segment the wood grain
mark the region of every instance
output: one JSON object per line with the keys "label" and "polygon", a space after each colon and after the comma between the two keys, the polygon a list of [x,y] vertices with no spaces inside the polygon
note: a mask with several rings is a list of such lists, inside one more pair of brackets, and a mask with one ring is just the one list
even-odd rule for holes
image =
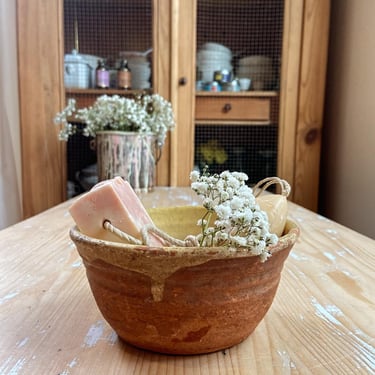
{"label": "wood grain", "polygon": [[[284,24],[283,37],[282,60],[280,83],[280,100],[279,123],[279,128],[277,168],[277,175],[293,184],[296,165],[295,155],[296,141],[296,130],[298,114],[298,92],[300,63],[300,52],[302,36],[303,16],[303,10],[304,0],[286,0],[284,8]],[[292,201],[295,190],[293,189],[290,198]]]}
{"label": "wood grain", "polygon": [[20,110],[22,153],[23,207],[24,218],[29,217],[63,201],[66,195],[66,171],[65,144],[59,141],[57,136],[58,130],[53,121],[54,115],[64,107],[63,80],[62,33],[62,1],[47,2],[40,0],[17,0],[18,34],[18,50]]}
{"label": "wood grain", "polygon": [[295,178],[294,182],[295,190],[293,201],[305,207],[316,211],[318,206],[320,153],[321,147],[321,131],[323,124],[323,113],[328,43],[330,2],[325,0],[305,0],[303,34],[301,57],[301,67],[299,87],[299,97],[296,142],[296,149]]}
{"label": "wood grain", "polygon": [[[40,374],[157,374],[205,375],[230,374],[294,374],[314,375],[339,374],[375,374],[374,322],[375,310],[375,295],[373,284],[375,269],[375,241],[292,203],[289,204],[289,217],[300,225],[301,235],[286,262],[277,294],[269,312],[251,336],[242,343],[223,352],[196,356],[167,356],[136,349],[119,340],[100,314],[91,294],[82,263],[67,233],[73,222],[67,211],[72,202],[68,201],[0,232],[0,318],[1,324],[0,347],[0,374]],[[140,196],[146,206],[183,205],[197,201],[190,188],[157,188],[154,192]]]}
{"label": "wood grain", "polygon": [[[171,50],[171,70],[170,74],[171,80],[171,96],[172,104],[175,110],[177,125],[171,136],[171,186],[185,186],[189,185],[189,174],[193,168],[194,158],[194,136],[195,132],[194,123],[194,118],[195,102],[194,98],[195,84],[195,73],[196,29],[196,0],[187,2],[181,2],[177,0],[171,0],[172,11]],[[183,85],[180,80],[184,80]]]}
{"label": "wood grain", "polygon": [[[169,56],[170,47],[171,17],[171,8],[168,0],[153,0],[153,10],[153,84],[154,92],[158,93],[168,100],[171,100],[170,78],[171,62]],[[168,133],[162,152],[162,156],[157,165],[157,185],[161,185],[163,186],[170,185],[171,175],[170,161],[171,145],[170,139],[171,137],[170,133]]]}

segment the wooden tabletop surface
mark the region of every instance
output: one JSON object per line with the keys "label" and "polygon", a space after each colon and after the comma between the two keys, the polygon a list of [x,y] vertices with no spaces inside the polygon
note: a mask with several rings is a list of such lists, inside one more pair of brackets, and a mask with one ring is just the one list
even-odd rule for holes
{"label": "wooden tabletop surface", "polygon": [[[68,234],[73,221],[66,209],[72,204],[68,201],[36,216],[0,231],[0,375],[61,375],[154,374],[158,375],[179,374],[205,375],[228,374],[375,374],[375,241],[296,205],[290,204],[290,218],[300,225],[301,235],[285,264],[276,297],[266,316],[250,337],[241,344],[226,350],[206,355],[190,356],[170,356],[139,350],[121,341],[100,314],[88,285],[83,264]],[[180,205],[191,204],[195,199],[189,188],[158,188],[153,192],[142,196],[145,206]]]}

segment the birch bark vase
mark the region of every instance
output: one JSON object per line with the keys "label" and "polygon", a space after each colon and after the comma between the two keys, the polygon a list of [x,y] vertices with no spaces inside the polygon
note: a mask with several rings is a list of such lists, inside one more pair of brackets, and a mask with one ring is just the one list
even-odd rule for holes
{"label": "birch bark vase", "polygon": [[150,191],[154,188],[156,179],[156,167],[158,148],[156,137],[152,134],[141,134],[133,132],[113,131],[104,131],[96,133],[96,144],[98,175],[99,181],[113,178],[116,176],[120,176],[129,182],[136,192],[145,192]]}

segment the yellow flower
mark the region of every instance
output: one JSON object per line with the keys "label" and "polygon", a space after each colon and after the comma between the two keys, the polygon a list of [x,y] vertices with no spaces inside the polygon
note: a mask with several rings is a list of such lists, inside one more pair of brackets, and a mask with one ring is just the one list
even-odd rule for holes
{"label": "yellow flower", "polygon": [[217,140],[209,140],[206,144],[201,144],[198,150],[199,155],[203,160],[204,163],[210,165],[214,163],[220,164],[224,164],[228,159],[228,156],[225,150],[219,143]]}

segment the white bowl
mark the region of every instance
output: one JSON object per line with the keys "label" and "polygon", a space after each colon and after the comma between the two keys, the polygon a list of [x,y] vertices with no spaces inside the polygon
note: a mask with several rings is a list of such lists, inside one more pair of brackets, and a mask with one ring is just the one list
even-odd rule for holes
{"label": "white bowl", "polygon": [[205,71],[199,70],[199,79],[203,81],[210,82],[208,81],[213,81],[214,77],[214,71],[216,70],[203,70]]}
{"label": "white bowl", "polygon": [[128,65],[133,67],[146,68],[150,68],[150,62],[147,61],[143,62],[136,61],[132,60],[128,60]]}
{"label": "white bowl", "polygon": [[218,63],[213,62],[211,63],[203,64],[199,64],[197,65],[199,70],[215,70],[213,71],[225,69],[230,71],[233,70],[233,66],[229,63],[217,62]]}
{"label": "white bowl", "polygon": [[144,65],[142,65],[130,63],[128,65],[130,69],[140,71],[144,71],[146,72],[151,71],[151,70],[150,66]]}
{"label": "white bowl", "polygon": [[229,54],[225,52],[216,51],[206,50],[199,50],[197,54],[197,59],[209,59],[207,60],[214,59],[221,59],[225,60],[230,61],[232,57],[231,54]]}
{"label": "white bowl", "polygon": [[141,82],[137,82],[133,83],[132,81],[132,89],[147,89],[151,87],[151,83],[147,81],[143,81]]}
{"label": "white bowl", "polygon": [[197,66],[208,68],[218,66],[224,68],[224,67],[227,69],[232,66],[230,61],[222,60],[206,60],[200,61],[202,60],[197,60]]}
{"label": "white bowl", "polygon": [[238,63],[239,63],[240,66],[249,66],[247,65],[254,66],[252,65],[261,66],[267,66],[272,65],[272,59],[266,56],[256,55],[250,55],[252,56],[247,56],[240,59]]}
{"label": "white bowl", "polygon": [[201,49],[205,50],[218,51],[226,53],[232,55],[232,54],[231,50],[227,47],[221,44],[213,42],[206,42],[208,43],[203,44],[201,48]]}
{"label": "white bowl", "polygon": [[133,68],[129,67],[132,73],[135,74],[142,75],[146,75],[144,76],[150,75],[151,71],[151,69],[141,69]]}
{"label": "white bowl", "polygon": [[[239,78],[250,78],[252,81],[252,85],[255,90],[256,85],[259,87],[270,88],[274,82],[275,76],[275,71],[272,65],[249,65],[245,66],[240,66],[236,71],[236,76]],[[262,84],[258,84],[258,82],[262,82]]]}

